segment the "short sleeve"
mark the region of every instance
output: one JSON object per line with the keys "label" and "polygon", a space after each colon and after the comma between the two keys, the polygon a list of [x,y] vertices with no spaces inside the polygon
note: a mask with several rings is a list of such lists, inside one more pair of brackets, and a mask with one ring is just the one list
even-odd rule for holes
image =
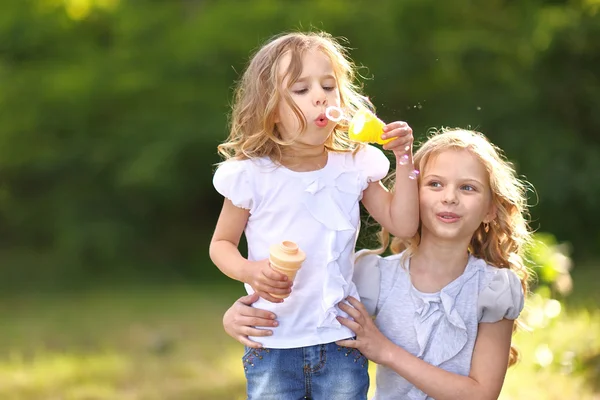
{"label": "short sleeve", "polygon": [[506,268],[499,268],[489,283],[480,293],[478,301],[478,316],[479,322],[490,323],[498,322],[504,318],[512,320],[516,319],[522,311],[524,304],[524,295],[520,280],[516,274],[511,270]]}
{"label": "short sleeve", "polygon": [[379,256],[375,254],[369,254],[367,251],[363,250],[356,254],[356,258],[353,277],[353,281],[357,288],[361,301],[365,306],[370,315],[374,315],[379,298],[380,286],[380,270],[378,266]]}
{"label": "short sleeve", "polygon": [[213,184],[216,190],[222,195],[228,199],[237,207],[251,210],[253,207],[253,192],[250,177],[249,166],[247,160],[242,161],[238,160],[228,160],[220,165],[215,172],[213,179]]}
{"label": "short sleeve", "polygon": [[362,171],[363,179],[363,191],[367,187],[369,183],[376,182],[384,178],[388,174],[390,166],[390,162],[383,152],[378,148],[371,145],[366,145],[356,153],[356,161],[358,168]]}

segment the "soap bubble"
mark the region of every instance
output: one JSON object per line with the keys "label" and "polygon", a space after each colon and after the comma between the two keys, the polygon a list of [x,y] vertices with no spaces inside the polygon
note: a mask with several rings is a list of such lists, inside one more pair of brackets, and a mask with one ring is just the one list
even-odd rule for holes
{"label": "soap bubble", "polygon": [[414,170],[409,173],[409,179],[415,180],[417,179],[419,175],[419,171],[418,170]]}
{"label": "soap bubble", "polygon": [[408,164],[409,160],[409,156],[407,154],[403,154],[398,160],[398,164],[403,166]]}
{"label": "soap bubble", "polygon": [[348,120],[348,119],[344,114],[341,108],[336,106],[330,106],[326,108],[325,113],[326,117],[330,120],[334,122],[339,122],[342,120]]}

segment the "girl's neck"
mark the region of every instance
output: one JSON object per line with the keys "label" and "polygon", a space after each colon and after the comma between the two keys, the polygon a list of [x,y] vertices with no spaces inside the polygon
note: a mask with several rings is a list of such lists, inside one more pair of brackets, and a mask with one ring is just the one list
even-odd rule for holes
{"label": "girl's neck", "polygon": [[318,145],[296,144],[291,145],[283,147],[282,150],[282,156],[285,158],[295,158],[299,159],[304,158],[313,158],[321,156],[326,151],[326,147],[323,145]]}
{"label": "girl's neck", "polygon": [[328,152],[324,145],[316,146],[301,145],[297,146],[294,145],[283,149],[282,153],[281,164],[287,168],[299,172],[314,171],[324,168],[327,163],[328,157]]}
{"label": "girl's neck", "polygon": [[428,232],[424,232],[417,250],[411,259],[411,266],[414,265],[421,270],[427,270],[433,273],[438,273],[454,275],[459,275],[463,272],[469,258],[468,247],[469,243],[468,240],[444,240],[432,237]]}

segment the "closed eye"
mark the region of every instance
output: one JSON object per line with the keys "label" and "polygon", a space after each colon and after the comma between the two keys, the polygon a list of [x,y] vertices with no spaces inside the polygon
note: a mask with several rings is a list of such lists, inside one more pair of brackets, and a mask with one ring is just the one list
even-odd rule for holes
{"label": "closed eye", "polygon": [[303,88],[305,89],[293,90],[293,94],[294,93],[299,95],[304,94],[308,92],[308,89],[307,88]]}
{"label": "closed eye", "polygon": [[322,88],[326,91],[333,91],[337,88],[334,86],[325,86]]}

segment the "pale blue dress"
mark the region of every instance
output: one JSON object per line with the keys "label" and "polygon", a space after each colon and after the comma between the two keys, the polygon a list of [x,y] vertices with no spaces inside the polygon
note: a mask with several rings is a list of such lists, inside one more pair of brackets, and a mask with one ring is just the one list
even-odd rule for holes
{"label": "pale blue dress", "polygon": [[[437,293],[423,293],[416,289],[409,280],[409,261],[401,262],[402,254],[384,257],[362,252],[357,254],[354,277],[361,299],[371,314],[376,316],[375,322],[381,332],[393,342],[426,362],[454,373],[468,376],[479,323],[492,323],[504,319],[517,319],[524,305],[524,297],[520,280],[512,270],[490,266],[483,260],[470,256],[464,273]],[[393,400],[397,399],[424,400],[431,398],[389,368],[377,365],[375,400]]]}

